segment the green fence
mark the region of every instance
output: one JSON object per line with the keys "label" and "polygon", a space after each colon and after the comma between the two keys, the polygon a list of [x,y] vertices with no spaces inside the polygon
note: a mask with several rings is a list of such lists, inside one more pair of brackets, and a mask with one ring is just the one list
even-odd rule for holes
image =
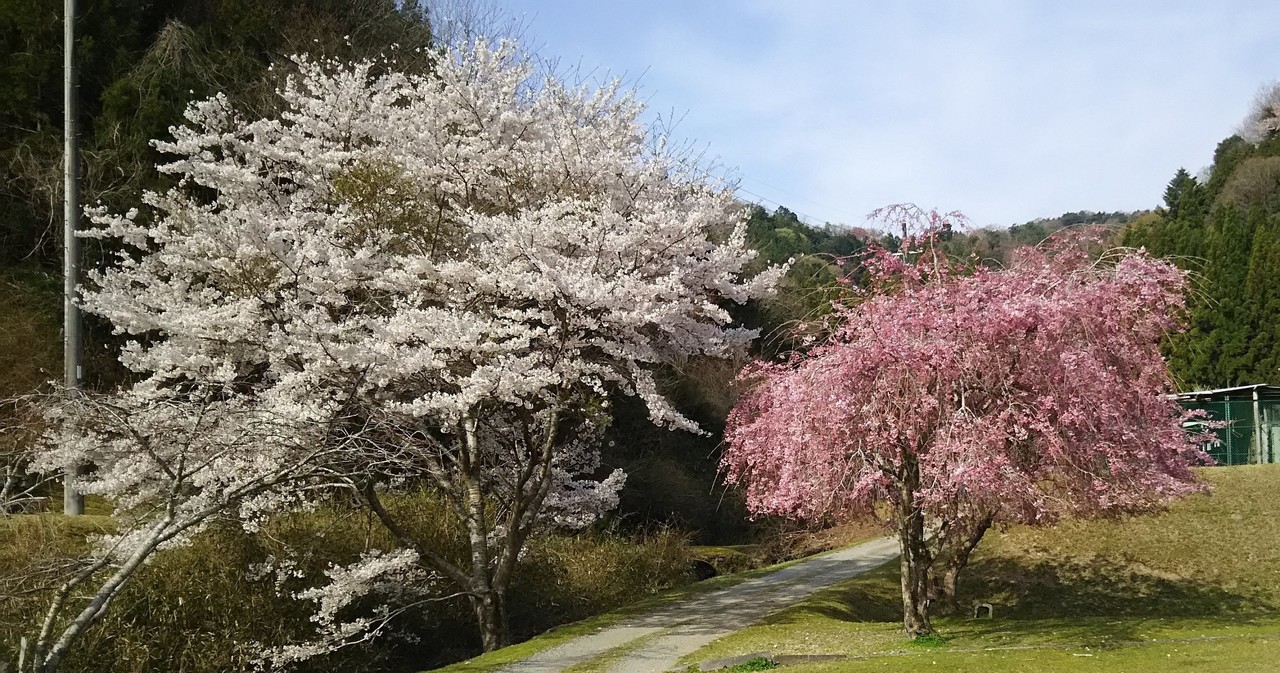
{"label": "green fence", "polygon": [[1210,415],[1209,420],[1225,422],[1227,426],[1211,430],[1218,437],[1218,444],[1204,447],[1206,451],[1219,465],[1233,465],[1280,462],[1280,399],[1223,399],[1230,396],[1214,396],[1214,399],[1182,399],[1183,406],[1190,409],[1202,409]]}

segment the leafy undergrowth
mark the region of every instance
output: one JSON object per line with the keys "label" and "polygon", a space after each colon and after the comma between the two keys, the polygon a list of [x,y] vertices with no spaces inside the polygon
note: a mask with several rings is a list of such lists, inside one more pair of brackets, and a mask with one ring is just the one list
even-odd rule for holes
{"label": "leafy undergrowth", "polygon": [[[1272,496],[1280,485],[1280,465],[1205,469],[1203,475],[1215,486],[1212,494],[1191,497],[1162,514],[1114,521],[1068,522],[1050,529],[1013,528],[987,536],[960,585],[962,614],[934,619],[942,638],[924,648],[903,638],[900,627],[901,607],[896,563],[817,594],[803,603],[773,615],[763,623],[723,639],[687,658],[688,663],[749,653],[846,655],[849,660],[799,665],[797,671],[857,670],[906,671],[928,666],[950,671],[1193,671],[1272,671],[1280,657],[1280,503]],[[990,603],[995,618],[973,619],[973,605]]]}
{"label": "leafy undergrowth", "polygon": [[[380,529],[358,513],[336,508],[323,508],[274,520],[257,536],[231,526],[215,525],[195,537],[190,545],[160,552],[113,603],[102,623],[89,631],[63,669],[68,672],[137,673],[159,669],[191,673],[251,669],[253,659],[267,647],[305,639],[312,635],[313,602],[290,598],[291,592],[315,584],[331,564],[349,563],[367,549],[386,545]],[[649,597],[693,580],[687,535],[668,529],[641,536],[600,533],[541,537],[532,544],[508,597],[515,634],[524,636]],[[15,660],[21,637],[33,634],[53,591],[89,547],[91,538],[112,529],[110,516],[64,517],[53,513],[0,517],[0,670]],[[411,670],[466,658],[480,649],[469,606],[459,599],[432,602],[430,609],[404,615],[402,624],[418,641],[386,638],[310,661],[297,668],[297,672],[340,670],[348,672]],[[419,535],[445,550],[455,535],[435,498],[421,494],[388,500],[388,506],[409,512]],[[247,570],[287,546],[305,578],[295,578],[279,593],[275,573],[249,574]],[[91,510],[101,504],[90,498]]]}
{"label": "leafy undergrowth", "polygon": [[697,546],[690,548],[693,558],[713,568],[717,576],[735,574],[788,562],[844,547],[886,534],[885,526],[876,521],[867,519],[855,521],[818,529],[775,530],[767,535],[764,543],[720,546]]}
{"label": "leafy undergrowth", "polygon": [[756,657],[742,663],[734,666],[728,670],[732,673],[749,673],[757,671],[769,670],[777,668],[778,664],[767,658],[763,657]]}

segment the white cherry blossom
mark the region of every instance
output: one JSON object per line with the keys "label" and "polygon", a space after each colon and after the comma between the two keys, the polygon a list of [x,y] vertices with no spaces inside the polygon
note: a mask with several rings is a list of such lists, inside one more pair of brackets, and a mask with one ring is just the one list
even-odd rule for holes
{"label": "white cherry blossom", "polygon": [[[69,423],[47,464],[93,463],[98,469],[83,485],[134,512],[173,490],[160,464],[180,459],[200,466],[177,492],[179,508],[220,502],[251,526],[272,513],[305,505],[313,488],[336,484],[360,493],[400,546],[399,555],[369,556],[366,563],[414,562],[470,596],[488,649],[505,643],[503,598],[526,538],[540,526],[580,528],[616,505],[625,474],[600,470],[598,442],[611,395],[639,395],[655,423],[672,429],[698,431],[658,390],[655,370],[691,357],[729,355],[754,335],[732,327],[727,307],[769,293],[782,269],[745,277],[749,260],[742,209],[729,189],[641,122],[642,104],[616,82],[596,88],[540,77],[514,44],[480,44],[441,54],[430,76],[402,75],[389,60],[343,63],[300,58],[279,93],[281,113],[269,119],[243,119],[222,95],[194,103],[171,139],[155,146],[173,159],[160,169],[177,180],[172,190],[144,195],[143,208],[122,214],[92,208],[93,237],[117,242],[117,263],[93,275],[83,305],[131,338],[120,358],[139,381],[111,398],[142,431],[103,444],[81,424]],[[467,529],[470,558],[450,559],[422,546],[381,503],[381,493],[407,484],[434,488],[450,502]],[[355,566],[332,576],[332,595],[345,595],[363,571]],[[332,626],[345,639],[360,630]]]}

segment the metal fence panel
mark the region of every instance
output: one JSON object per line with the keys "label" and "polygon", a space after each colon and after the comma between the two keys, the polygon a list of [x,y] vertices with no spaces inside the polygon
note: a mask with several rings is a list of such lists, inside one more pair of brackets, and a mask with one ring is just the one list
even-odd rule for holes
{"label": "metal fence panel", "polygon": [[1280,462],[1280,402],[1273,400],[1236,400],[1228,401],[1217,400],[1213,401],[1190,401],[1183,404],[1188,408],[1206,410],[1212,420],[1226,421],[1228,426],[1212,430],[1218,439],[1218,444],[1206,446],[1206,451],[1219,465],[1235,465]]}

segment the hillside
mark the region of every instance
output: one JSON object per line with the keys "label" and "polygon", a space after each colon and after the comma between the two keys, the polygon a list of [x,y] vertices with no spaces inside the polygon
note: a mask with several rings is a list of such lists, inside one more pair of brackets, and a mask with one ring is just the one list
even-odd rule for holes
{"label": "hillside", "polygon": [[[979,405],[1007,413],[1030,403],[990,401],[1073,359],[1056,354],[1034,360],[993,324],[1055,344],[1087,343],[1122,320],[1046,340],[1022,304],[992,320],[954,295],[877,323],[872,342],[856,343],[837,325],[862,307],[899,306],[951,281],[1015,276],[974,272],[974,264],[1000,268],[1060,229],[1095,223],[1196,273],[1187,334],[1167,343],[1177,378],[1187,388],[1280,379],[1280,172],[1280,104],[1266,134],[1226,139],[1201,178],[1180,170],[1153,213],[1070,212],[1001,229],[940,230],[956,268],[914,246],[910,218],[894,233],[804,224],[791,210],[748,207],[712,175],[686,165],[623,89],[558,79],[506,43],[443,51],[424,4],[385,0],[86,2],[78,47],[83,202],[103,229],[85,238],[85,348],[83,389],[43,398],[33,394],[62,370],[60,11],[47,3],[19,0],[0,13],[10,48],[0,114],[0,468],[5,474],[0,507],[0,670],[19,660],[45,671],[247,670],[267,651],[294,670],[407,671],[465,659],[715,574],[712,561],[787,558],[796,547],[798,509],[748,510],[726,426],[761,411],[738,394],[755,384],[748,361],[796,362],[825,342],[868,354],[886,342],[916,344],[926,384],[857,409],[849,404],[915,353],[867,361],[855,386],[826,385],[795,410],[802,422],[855,408],[847,420],[899,408],[912,436],[895,446],[871,428],[816,463],[828,472],[853,457],[879,471],[860,481],[876,496],[895,492],[908,579],[926,558],[923,519],[980,505],[978,535],[1007,512],[1009,469],[930,497],[917,486],[955,472],[1047,455],[1038,437],[1077,436],[1054,469],[1017,472],[1032,491],[1048,483],[1052,498],[1103,498],[1098,491],[1065,487],[1089,447],[1124,447],[1095,457],[1107,476],[1152,474],[1153,453],[1134,449],[1135,436],[1174,446],[1186,439],[1170,401],[1161,427],[1104,423],[1123,437],[1107,442],[1065,420],[1112,408],[1149,408],[1168,388],[1154,330],[1118,328],[1145,348],[1140,364],[1053,371],[1152,375],[1132,406],[1114,388],[1080,413],[1029,414],[975,438],[1005,450],[961,456],[933,474],[920,468],[934,418],[967,420]],[[1076,653],[1099,646],[1145,652],[1153,633],[1163,644],[1208,637],[1235,663],[1235,638],[1280,635],[1280,549],[1271,499],[1280,471],[1206,471],[1219,490],[1157,517],[1001,531],[985,542],[961,588],[965,606],[990,603],[998,619],[940,618],[945,640],[910,624],[937,596],[885,569],[840,586],[711,647],[909,659],[897,621],[905,587],[907,633],[953,655],[989,647]],[[1044,312],[1079,309],[1057,325],[1084,325],[1139,292],[1069,295]],[[998,354],[953,385],[938,378],[945,352]],[[976,315],[974,339],[922,340],[916,317],[959,324]],[[760,442],[763,453],[795,439],[798,455],[814,456],[815,434],[800,422]],[[1091,262],[1080,263],[1017,296],[1038,298],[1087,276]],[[88,517],[63,517],[58,508],[63,471],[69,490],[94,496]],[[1033,395],[1061,407],[1104,377]],[[804,495],[808,502],[834,501],[855,480],[842,478]],[[729,633],[784,603],[773,594],[720,633]],[[876,262],[921,269],[876,282]],[[1011,361],[1017,378],[972,391]],[[855,261],[877,243],[906,265],[879,255],[862,269]],[[1164,294],[1147,314],[1163,318],[1180,299]],[[867,447],[894,446],[898,457],[863,461]],[[868,571],[895,553],[892,540],[878,552]],[[1127,275],[1163,279],[1166,265]],[[821,432],[850,437],[848,421]]]}
{"label": "hillside", "polygon": [[1280,296],[1274,290],[1274,280],[1280,271],[1280,136],[1273,134],[1255,143],[1234,135],[1222,141],[1215,150],[1213,164],[1198,178],[1180,169],[1171,180],[1163,196],[1163,207],[1132,222],[1121,239],[1126,246],[1144,246],[1155,255],[1168,257],[1193,274],[1198,290],[1190,302],[1190,330],[1170,342],[1168,350],[1171,367],[1187,389],[1280,382]]}
{"label": "hillside", "polygon": [[1165,514],[1112,521],[1071,522],[1049,529],[1013,528],[985,541],[964,590],[971,598],[1008,605],[1003,614],[1032,617],[1050,614],[1109,615],[1195,615],[1267,612],[1280,609],[1280,506],[1272,496],[1280,483],[1280,468],[1272,465],[1204,469],[1203,473],[1214,491],[1176,504]]}

